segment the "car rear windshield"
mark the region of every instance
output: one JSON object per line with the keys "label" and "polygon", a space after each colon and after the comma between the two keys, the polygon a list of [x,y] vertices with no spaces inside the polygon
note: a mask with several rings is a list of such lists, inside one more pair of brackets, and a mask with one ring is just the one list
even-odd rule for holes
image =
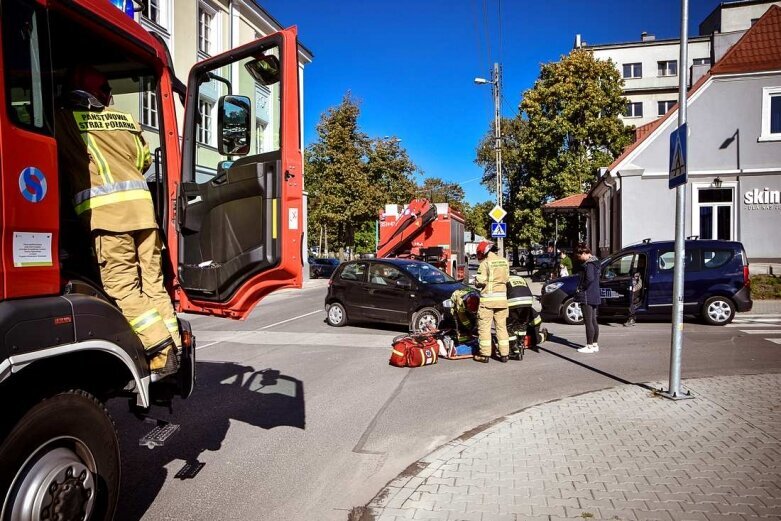
{"label": "car rear windshield", "polygon": [[413,278],[425,284],[438,284],[456,282],[453,278],[436,268],[428,264],[418,263],[410,263],[402,265],[403,269],[409,273]]}

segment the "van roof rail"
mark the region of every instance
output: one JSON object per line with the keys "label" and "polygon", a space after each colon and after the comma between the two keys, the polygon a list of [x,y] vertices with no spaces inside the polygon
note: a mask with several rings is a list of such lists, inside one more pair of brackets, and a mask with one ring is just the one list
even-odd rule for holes
{"label": "van roof rail", "polygon": [[693,235],[686,237],[686,240],[697,240],[699,239],[699,235]]}
{"label": "van roof rail", "polygon": [[651,242],[653,240],[650,238],[646,238],[642,240],[643,245],[644,244],[647,244]]}

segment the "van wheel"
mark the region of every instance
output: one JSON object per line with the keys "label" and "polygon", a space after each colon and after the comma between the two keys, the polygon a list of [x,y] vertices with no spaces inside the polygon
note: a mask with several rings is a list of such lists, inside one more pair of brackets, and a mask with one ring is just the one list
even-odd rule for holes
{"label": "van wheel", "polygon": [[425,307],[416,312],[413,316],[410,328],[413,333],[419,333],[431,330],[437,330],[442,317],[439,311],[432,307]]}
{"label": "van wheel", "polygon": [[120,476],[120,455],[115,427],[103,404],[90,394],[80,390],[70,390],[41,401],[27,412],[13,428],[0,447],[0,495],[0,518],[5,519],[50,519],[103,521],[113,519],[119,492]]}
{"label": "van wheel", "polygon": [[330,304],[327,311],[327,323],[334,327],[341,327],[347,324],[347,314],[345,309],[343,305],[339,302],[335,302]]}
{"label": "van wheel", "polygon": [[706,300],[702,309],[702,316],[705,322],[710,325],[715,325],[722,326],[728,324],[733,320],[735,313],[735,306],[729,298],[719,296],[715,296]]}
{"label": "van wheel", "polygon": [[573,325],[582,325],[584,320],[581,305],[572,299],[568,299],[562,307],[562,319],[566,324]]}

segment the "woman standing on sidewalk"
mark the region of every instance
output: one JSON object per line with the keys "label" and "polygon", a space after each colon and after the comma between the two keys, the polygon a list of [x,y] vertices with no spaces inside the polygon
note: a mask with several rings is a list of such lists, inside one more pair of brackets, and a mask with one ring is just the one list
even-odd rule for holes
{"label": "woman standing on sidewalk", "polygon": [[582,353],[595,353],[599,351],[598,341],[599,329],[597,318],[597,310],[601,301],[599,281],[600,277],[600,267],[599,260],[592,253],[590,249],[585,243],[580,243],[576,250],[576,256],[583,264],[584,271],[576,295],[576,301],[580,303],[584,318],[587,342],[586,346],[577,350]]}

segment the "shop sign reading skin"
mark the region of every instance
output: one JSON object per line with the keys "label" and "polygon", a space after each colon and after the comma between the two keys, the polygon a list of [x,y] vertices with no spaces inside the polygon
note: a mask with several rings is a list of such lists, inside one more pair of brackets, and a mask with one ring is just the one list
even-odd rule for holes
{"label": "shop sign reading skin", "polygon": [[781,191],[777,190],[771,190],[766,187],[763,190],[755,189],[745,192],[743,201],[747,210],[781,210]]}

